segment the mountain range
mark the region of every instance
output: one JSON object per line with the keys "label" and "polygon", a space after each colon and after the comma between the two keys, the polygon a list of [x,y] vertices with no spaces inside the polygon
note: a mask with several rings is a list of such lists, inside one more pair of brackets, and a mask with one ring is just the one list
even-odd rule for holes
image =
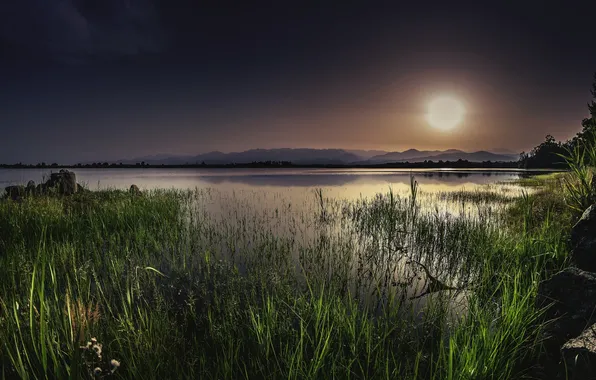
{"label": "mountain range", "polygon": [[378,150],[350,150],[338,149],[282,148],[280,149],[253,149],[240,152],[225,153],[217,151],[195,155],[184,155],[162,154],[120,160],[116,163],[131,164],[142,162],[154,165],[208,164],[225,164],[236,163],[236,164],[267,161],[289,161],[298,165],[321,164],[352,164],[356,165],[381,164],[396,162],[423,162],[427,160],[438,161],[456,161],[460,159],[475,162],[491,161],[496,162],[509,162],[518,160],[518,154],[508,154],[485,151],[467,152],[454,149],[442,150],[422,151],[415,149],[411,149],[401,152],[389,152]]}

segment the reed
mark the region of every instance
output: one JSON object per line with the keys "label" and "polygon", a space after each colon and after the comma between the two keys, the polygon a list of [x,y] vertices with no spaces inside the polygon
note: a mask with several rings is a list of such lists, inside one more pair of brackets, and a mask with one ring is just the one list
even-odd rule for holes
{"label": "reed", "polygon": [[[140,197],[113,189],[68,197],[29,197],[21,203],[0,200],[0,371],[3,378],[52,378],[107,377],[156,379],[171,378],[235,379],[240,378],[452,379],[517,378],[527,374],[540,349],[541,311],[533,307],[538,282],[566,263],[566,238],[570,224],[566,216],[553,218],[558,199],[549,192],[530,191],[525,195],[503,195],[494,186],[483,191],[446,194],[426,194],[413,177],[409,194],[390,192],[353,201],[328,198],[322,189],[298,203],[257,193],[239,198],[209,190],[150,192]],[[430,279],[449,288],[419,297]]]}

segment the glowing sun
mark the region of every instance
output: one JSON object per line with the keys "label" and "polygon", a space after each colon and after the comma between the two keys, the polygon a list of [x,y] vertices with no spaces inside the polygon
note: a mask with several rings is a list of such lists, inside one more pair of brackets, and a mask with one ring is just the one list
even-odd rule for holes
{"label": "glowing sun", "polygon": [[434,98],[428,105],[427,120],[432,127],[443,130],[449,130],[454,128],[462,122],[465,114],[465,108],[461,102],[454,98],[446,96]]}

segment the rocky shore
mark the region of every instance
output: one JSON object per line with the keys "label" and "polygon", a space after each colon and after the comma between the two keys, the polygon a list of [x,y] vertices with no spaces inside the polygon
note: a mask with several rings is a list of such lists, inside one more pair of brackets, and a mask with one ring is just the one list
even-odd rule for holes
{"label": "rocky shore", "polygon": [[[28,181],[27,186],[19,185],[6,186],[5,190],[6,196],[14,201],[19,201],[28,196],[35,195],[54,195],[67,196],[79,193],[89,192],[90,191],[77,182],[75,172],[63,169],[58,172],[50,174],[50,178],[46,182],[36,185],[33,180]],[[129,192],[134,195],[142,195],[141,190],[134,184],[129,187]]]}
{"label": "rocky shore", "polygon": [[573,228],[571,235],[572,257],[572,266],[556,274],[539,285],[537,301],[537,306],[546,310],[545,317],[547,323],[544,334],[546,352],[545,356],[550,365],[558,365],[558,374],[552,373],[553,378],[558,378],[584,380],[596,379],[596,203],[584,211],[580,219]]}

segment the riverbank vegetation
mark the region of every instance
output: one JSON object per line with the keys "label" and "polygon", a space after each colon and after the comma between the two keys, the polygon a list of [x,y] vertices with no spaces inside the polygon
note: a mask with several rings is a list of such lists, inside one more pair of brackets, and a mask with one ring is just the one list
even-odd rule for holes
{"label": "riverbank vegetation", "polygon": [[533,186],[507,197],[492,189],[425,195],[414,179],[409,194],[388,193],[354,201],[326,198],[322,191],[302,206],[289,204],[254,210],[242,200],[228,202],[228,208],[213,213],[207,206],[220,196],[209,191],[153,191],[140,196],[116,190],[82,193],[69,197],[35,196],[16,201],[0,200],[0,372],[4,378],[65,378],[77,376],[135,378],[366,378],[445,379],[518,378],[541,369],[534,364],[541,354],[541,312],[534,304],[538,282],[566,264],[568,232],[577,214],[568,202],[574,176],[529,179]]}

